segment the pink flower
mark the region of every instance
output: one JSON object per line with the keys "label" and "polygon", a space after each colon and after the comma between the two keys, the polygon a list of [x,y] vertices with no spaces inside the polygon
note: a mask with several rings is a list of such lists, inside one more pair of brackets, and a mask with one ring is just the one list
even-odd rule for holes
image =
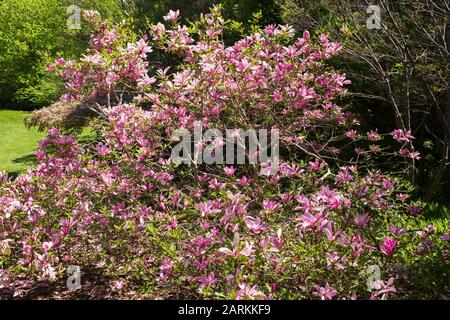
{"label": "pink flower", "polygon": [[356,130],[350,130],[346,132],[345,135],[347,137],[351,139],[355,139],[357,136],[358,135]]}
{"label": "pink flower", "polygon": [[55,61],[56,66],[62,66],[66,63],[65,62],[64,58],[60,57],[62,58],[57,58]]}
{"label": "pink flower", "polygon": [[312,228],[319,224],[323,221],[323,215],[322,213],[318,213],[318,214],[314,216],[308,212],[298,218],[297,220],[301,222],[301,228],[305,229]]}
{"label": "pink flower", "polygon": [[245,299],[249,299],[264,298],[265,296],[261,291],[257,290],[257,289],[256,285],[255,285],[251,287],[248,285],[244,283],[240,283],[239,285],[239,289],[236,293],[235,298],[237,300]]}
{"label": "pink flower", "polygon": [[85,10],[83,13],[83,17],[88,21],[94,21],[99,18],[100,18],[100,14],[97,11],[93,10]]}
{"label": "pink flower", "polygon": [[84,62],[90,63],[96,65],[101,65],[105,63],[106,63],[106,59],[102,56],[99,54],[95,54],[93,55],[83,55],[83,56],[80,60]]}
{"label": "pink flower", "polygon": [[331,300],[337,293],[334,289],[330,287],[328,283],[326,283],[324,287],[318,286],[319,285],[314,285],[314,287],[316,290],[317,291],[313,292],[313,295],[318,297],[322,300]]}
{"label": "pink flower", "polygon": [[36,159],[42,160],[44,158],[45,154],[40,148],[35,154],[35,156],[38,158]]}
{"label": "pink flower", "polygon": [[371,218],[368,214],[359,214],[361,215],[357,215],[354,220],[355,225],[361,228],[368,224],[370,222]]}
{"label": "pink flower", "polygon": [[420,154],[421,153],[417,151],[415,152],[410,152],[409,157],[416,160],[420,160],[421,159]]}
{"label": "pink flower", "polygon": [[225,172],[227,176],[233,176],[236,170],[236,168],[234,167],[226,167],[224,168],[224,172]]}
{"label": "pink flower", "polygon": [[108,172],[105,172],[101,174],[101,177],[105,184],[109,186],[113,184],[115,180],[113,174]]}
{"label": "pink flower", "polygon": [[443,233],[441,237],[444,241],[450,241],[450,233]]}
{"label": "pink flower", "polygon": [[255,218],[248,216],[244,218],[244,220],[248,228],[256,234],[258,234],[262,231],[266,229],[266,228],[262,223],[261,225],[261,220],[259,217]]}
{"label": "pink flower", "polygon": [[[344,256],[340,256],[337,251],[333,251],[326,254],[327,260],[327,266],[329,267],[333,266],[335,270],[341,270],[345,269],[344,265],[340,262],[344,262],[346,259],[346,257]],[[326,269],[331,269],[329,268],[328,268]]]}
{"label": "pink flower", "polygon": [[323,228],[322,231],[324,232],[328,239],[332,241],[336,239],[340,233],[340,230],[339,230],[335,233],[333,233],[332,225],[329,221]]}
{"label": "pink flower", "polygon": [[239,255],[246,256],[246,257],[250,257],[255,251],[255,249],[253,247],[253,242],[246,242],[244,247],[239,253]]}
{"label": "pink flower", "polygon": [[198,289],[201,289],[207,286],[210,286],[218,282],[217,281],[217,280],[214,272],[210,272],[210,274],[206,277],[202,275],[198,277],[198,279],[201,283]]}
{"label": "pink flower", "polygon": [[110,86],[117,82],[120,78],[120,76],[113,72],[108,72],[105,78],[105,83]]}
{"label": "pink flower", "polygon": [[406,131],[399,129],[395,129],[391,134],[394,139],[399,142],[407,142],[414,138],[413,137],[411,134],[411,131]]}
{"label": "pink flower", "polygon": [[172,275],[173,265],[173,261],[170,259],[164,259],[160,267],[160,275],[159,279],[163,281],[168,279],[168,277]]}
{"label": "pink flower", "polygon": [[54,245],[53,242],[49,241],[50,242],[43,242],[42,247],[44,251],[49,251],[53,246]]}
{"label": "pink flower", "polygon": [[225,187],[225,183],[222,183],[218,182],[216,178],[214,178],[209,181],[209,186],[211,189],[215,189],[219,190],[220,189],[224,189]]}
{"label": "pink flower", "polygon": [[409,195],[401,193],[399,194],[397,194],[396,197],[397,200],[404,201],[408,199],[409,197]]}
{"label": "pink flower", "polygon": [[277,91],[276,91],[272,94],[272,98],[275,102],[279,102],[283,100],[283,96]]}
{"label": "pink flower", "polygon": [[367,136],[369,140],[373,141],[377,141],[381,140],[381,135],[376,132],[372,130],[373,131],[367,132]]}
{"label": "pink flower", "polygon": [[311,171],[316,171],[326,167],[327,166],[325,162],[323,162],[321,161],[317,159],[313,162],[309,162],[309,166],[308,169],[311,173]]}
{"label": "pink flower", "polygon": [[109,153],[110,149],[106,146],[102,144],[97,144],[99,145],[95,145],[97,146],[95,147],[97,151],[102,157]]}
{"label": "pink flower", "polygon": [[0,269],[0,289],[7,288],[9,287],[12,282],[11,276],[10,275],[6,270]]}
{"label": "pink flower", "polygon": [[152,50],[150,46],[148,46],[145,40],[141,38],[138,43],[138,47],[141,55],[142,57],[146,57],[146,54],[152,52]]}
{"label": "pink flower", "polygon": [[393,184],[389,179],[384,178],[381,183],[381,186],[387,190],[387,191],[391,191],[392,190],[394,185]]}
{"label": "pink flower", "polygon": [[320,41],[326,44],[330,41],[329,40],[328,36],[327,36],[324,34],[320,34],[319,37]]}
{"label": "pink flower", "polygon": [[415,216],[421,212],[422,211],[422,207],[420,206],[407,206],[406,208],[411,215]]}
{"label": "pink flower", "polygon": [[213,214],[221,212],[221,209],[217,207],[215,203],[213,201],[209,200],[208,202],[195,205],[196,209],[200,211],[202,216],[203,217]]}
{"label": "pink flower", "polygon": [[394,293],[397,291],[396,290],[393,286],[394,278],[390,277],[386,283],[384,281],[380,280],[376,282],[374,289],[375,289],[373,293],[372,294],[370,299],[374,299],[380,296],[382,300],[386,299],[389,293]]}
{"label": "pink flower", "polygon": [[389,228],[390,231],[393,235],[398,236],[403,234],[407,231],[406,230],[405,228],[396,227],[395,225],[391,224]]}
{"label": "pink flower", "polygon": [[267,211],[272,212],[280,211],[282,209],[282,205],[277,202],[278,201],[272,200],[263,200],[263,206],[262,204],[263,210]]}
{"label": "pink flower", "polygon": [[416,151],[417,152],[413,152],[406,148],[403,148],[399,150],[399,154],[405,157],[411,158],[414,159],[419,160],[421,159],[420,154],[420,152]]}
{"label": "pink flower", "polygon": [[283,229],[279,228],[276,235],[272,236],[271,238],[271,242],[275,251],[280,252],[284,246],[285,240],[282,239],[282,230]]}
{"label": "pink flower", "polygon": [[381,245],[380,243],[380,250],[389,257],[391,257],[393,253],[394,250],[396,249],[398,242],[394,239],[390,237],[385,237],[382,243]]}
{"label": "pink flower", "polygon": [[178,10],[176,11],[170,10],[167,15],[163,17],[165,19],[163,20],[174,22],[178,19],[180,15],[180,11]]}
{"label": "pink flower", "polygon": [[271,24],[273,25],[267,25],[264,29],[265,34],[268,36],[273,36],[274,33],[277,27],[278,26]]}
{"label": "pink flower", "polygon": [[178,221],[176,216],[171,216],[173,217],[169,217],[169,223],[168,227],[172,230],[173,230],[177,229],[178,225]]}
{"label": "pink flower", "polygon": [[237,255],[236,250],[233,250],[233,251],[228,248],[222,247],[223,248],[219,248],[218,251],[219,252],[229,256],[235,256]]}
{"label": "pink flower", "polygon": [[159,22],[150,30],[150,33],[155,41],[156,41],[160,40],[162,36],[166,31],[164,24],[163,24]]}
{"label": "pink flower", "polygon": [[119,280],[114,282],[114,287],[119,290],[122,290],[125,286],[126,284],[124,280]]}
{"label": "pink flower", "polygon": [[303,33],[303,39],[305,40],[309,40],[310,38],[310,34],[306,29]]}

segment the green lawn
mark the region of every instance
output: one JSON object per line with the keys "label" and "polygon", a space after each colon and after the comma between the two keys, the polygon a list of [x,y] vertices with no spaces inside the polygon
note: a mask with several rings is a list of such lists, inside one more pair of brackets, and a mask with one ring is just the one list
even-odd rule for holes
{"label": "green lawn", "polygon": [[12,175],[25,171],[34,164],[35,159],[34,154],[39,141],[46,135],[34,129],[27,129],[23,123],[23,119],[27,112],[22,111],[4,110],[0,110],[0,171],[4,170],[5,171]]}
{"label": "green lawn", "polygon": [[[37,150],[38,142],[45,137],[45,132],[39,132],[35,129],[27,129],[22,121],[27,112],[23,111],[9,110],[0,110],[0,171],[4,171],[13,176],[25,171],[36,163],[36,158],[33,153]],[[94,140],[96,136],[95,133],[88,129],[85,129],[78,139],[81,143],[85,143]]]}

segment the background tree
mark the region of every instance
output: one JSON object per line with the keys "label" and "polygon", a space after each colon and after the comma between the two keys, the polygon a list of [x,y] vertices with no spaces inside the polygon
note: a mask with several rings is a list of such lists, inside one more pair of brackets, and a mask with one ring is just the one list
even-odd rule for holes
{"label": "background tree", "polygon": [[170,10],[180,10],[182,13],[182,21],[195,20],[199,17],[201,13],[207,13],[214,4],[221,4],[223,8],[224,18],[231,19],[241,22],[248,27],[255,12],[261,11],[261,24],[263,25],[281,22],[278,5],[274,0],[196,0],[189,1],[179,0],[157,0],[153,1],[141,0],[117,0],[125,10],[130,11],[140,26],[145,26],[147,22],[155,23],[161,21],[163,17]]}
{"label": "background tree", "polygon": [[[448,185],[448,179],[444,179],[448,173],[449,155],[450,93],[450,38],[449,21],[450,13],[449,2],[445,0],[404,0],[396,1],[380,0],[374,1],[356,0],[323,0],[314,2],[294,0],[278,0],[282,13],[283,20],[301,29],[309,28],[320,32],[333,33],[333,37],[341,39],[344,46],[344,53],[336,65],[344,68],[353,83],[351,96],[355,111],[363,114],[365,123],[379,128],[396,127],[411,132],[418,139],[407,147],[414,153],[416,147],[422,154],[423,159],[418,163],[412,158],[408,163],[409,169],[409,179],[420,184],[428,199]],[[381,29],[369,29],[366,24],[368,17],[367,10],[370,5],[377,5],[381,10]]]}
{"label": "background tree", "polygon": [[61,91],[61,83],[45,71],[48,60],[60,55],[70,58],[76,58],[87,46],[88,40],[87,36],[83,36],[83,31],[70,31],[67,27],[67,7],[74,3],[83,9],[95,9],[101,12],[105,18],[120,17],[123,13],[115,0],[105,0],[101,1],[89,0],[77,1],[61,0],[1,0],[0,5],[0,101],[1,107],[35,107],[48,104],[51,100],[57,98]]}
{"label": "background tree", "polygon": [[[63,56],[69,58],[76,58],[83,52],[87,45],[86,29],[78,32],[68,30],[66,24],[68,16],[67,7],[71,5],[77,5],[83,10],[93,9],[99,11],[104,18],[111,18],[120,19],[126,17],[134,20],[136,29],[144,33],[149,23],[161,21],[163,16],[171,9],[182,11],[184,21],[197,19],[201,12],[207,12],[212,5],[221,2],[223,5],[226,18],[232,18],[237,21],[242,21],[244,29],[250,25],[249,21],[253,19],[253,13],[261,10],[260,23],[265,24],[280,22],[277,6],[273,0],[258,1],[254,0],[225,0],[221,1],[201,0],[188,1],[180,0],[157,0],[153,1],[141,0],[82,0],[78,1],[68,0],[1,0],[0,5],[0,77],[0,106],[5,107],[33,108],[44,106],[49,104],[58,97],[61,91],[61,83],[47,73],[45,69],[48,58],[52,59],[57,56]],[[228,35],[230,41],[235,41],[240,37],[234,33]],[[157,61],[167,59],[167,56],[157,56]]]}

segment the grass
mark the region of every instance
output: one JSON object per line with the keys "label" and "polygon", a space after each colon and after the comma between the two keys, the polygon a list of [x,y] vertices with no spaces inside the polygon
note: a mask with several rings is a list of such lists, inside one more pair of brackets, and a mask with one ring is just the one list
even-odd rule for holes
{"label": "grass", "polygon": [[[33,153],[37,150],[39,141],[45,137],[45,132],[40,132],[35,129],[29,129],[24,126],[23,119],[27,112],[23,111],[9,110],[0,110],[0,171],[6,171],[10,176],[15,176],[23,172],[32,167],[36,164],[36,158]],[[95,134],[87,128],[79,137],[79,142],[88,142],[95,138]]]}
{"label": "grass", "polygon": [[6,110],[0,110],[0,171],[4,170],[11,175],[16,175],[27,170],[29,168],[35,163],[35,158],[34,153],[37,148],[39,142],[45,135],[45,134],[34,129],[27,129],[23,122],[23,118],[28,113],[24,111]]}

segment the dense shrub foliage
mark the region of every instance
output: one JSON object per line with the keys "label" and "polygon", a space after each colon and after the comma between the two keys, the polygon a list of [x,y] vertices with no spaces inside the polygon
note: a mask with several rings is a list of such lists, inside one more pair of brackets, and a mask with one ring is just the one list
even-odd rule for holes
{"label": "dense shrub foliage", "polygon": [[[384,157],[398,161],[420,156],[406,147],[412,136],[403,130],[382,134],[374,131],[358,132],[358,120],[337,104],[349,80],[326,65],[327,59],[338,54],[341,45],[323,36],[313,40],[307,31],[298,39],[290,26],[270,25],[227,47],[222,40],[223,21],[219,7],[215,7],[191,28],[177,24],[179,12],[171,11],[165,18],[167,24],[157,23],[147,37],[133,39],[122,25],[116,27],[102,21],[95,12],[87,11],[84,16],[96,27],[89,51],[78,61],[57,60],[50,68],[64,79],[67,91],[64,99],[87,103],[100,117],[99,141],[82,147],[74,137],[62,135],[52,128],[38,150],[39,166],[13,181],[4,174],[0,178],[0,287],[15,290],[39,280],[54,280],[64,276],[68,265],[98,268],[116,280],[116,287],[125,290],[137,287],[142,292],[166,296],[244,299],[316,298],[321,299],[380,299],[422,294],[415,280],[431,266],[439,266],[441,281],[449,275],[449,225],[443,224],[427,225],[421,217],[421,205],[410,200],[411,188],[397,175],[381,172],[372,165],[372,158]],[[264,164],[229,165],[181,164],[170,161],[172,131],[182,127],[190,130],[197,119],[206,128],[278,128],[281,135],[279,171],[263,175]],[[147,55],[154,47],[178,55],[184,62],[175,69],[169,67],[149,76]],[[368,287],[369,269],[378,265],[382,275]],[[218,148],[222,145],[216,140],[202,143],[203,148]],[[434,278],[429,282],[441,286]],[[386,149],[396,143],[397,149]]]}

